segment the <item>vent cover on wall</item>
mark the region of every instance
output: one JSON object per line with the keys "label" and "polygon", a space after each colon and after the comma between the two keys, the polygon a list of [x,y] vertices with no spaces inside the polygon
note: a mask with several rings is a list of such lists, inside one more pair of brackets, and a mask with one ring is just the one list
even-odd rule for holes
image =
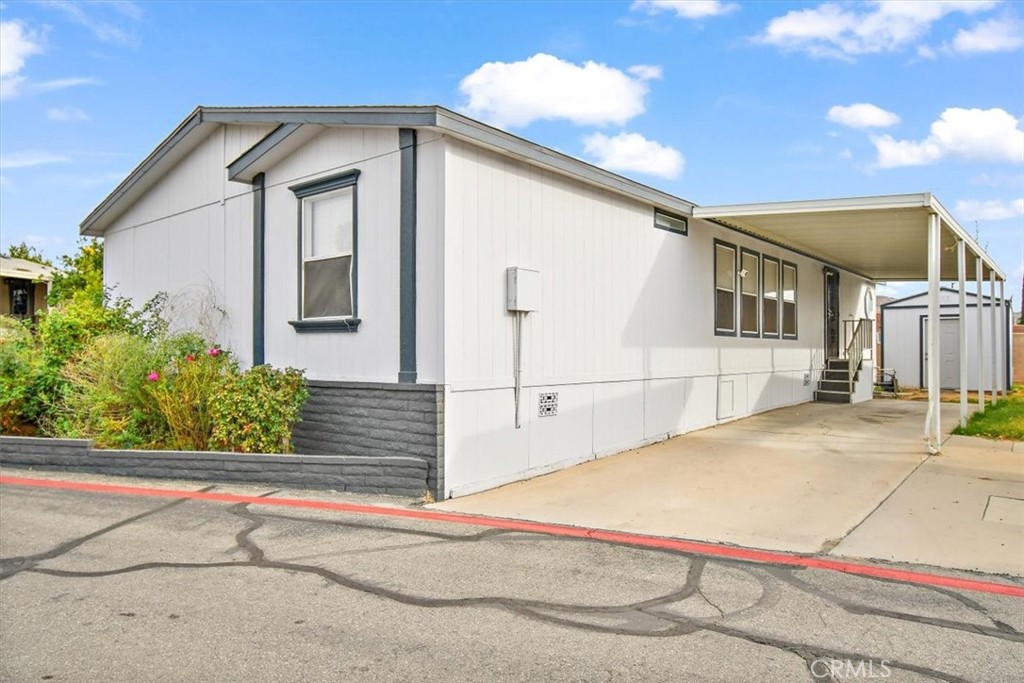
{"label": "vent cover on wall", "polygon": [[558,392],[552,392],[550,393],[543,393],[539,394],[539,405],[538,416],[540,417],[553,416],[558,414]]}

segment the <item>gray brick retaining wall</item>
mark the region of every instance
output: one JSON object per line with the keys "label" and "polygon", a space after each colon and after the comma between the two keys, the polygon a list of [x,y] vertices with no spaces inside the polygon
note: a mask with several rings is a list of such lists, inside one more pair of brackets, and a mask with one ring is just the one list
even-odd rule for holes
{"label": "gray brick retaining wall", "polygon": [[444,388],[439,385],[338,382],[312,380],[308,382],[310,395],[293,434],[295,452],[314,455],[341,453],[354,456],[381,457],[407,456],[422,459],[427,465],[427,486],[437,500],[443,499],[444,461]]}
{"label": "gray brick retaining wall", "polygon": [[78,440],[0,436],[0,465],[38,469],[153,478],[192,479],[219,482],[245,482],[289,486],[324,488],[363,493],[378,493],[414,497],[422,496],[427,488],[428,462],[425,458],[394,456],[380,457],[370,456],[246,454],[217,452],[139,451],[94,449],[90,440]]}

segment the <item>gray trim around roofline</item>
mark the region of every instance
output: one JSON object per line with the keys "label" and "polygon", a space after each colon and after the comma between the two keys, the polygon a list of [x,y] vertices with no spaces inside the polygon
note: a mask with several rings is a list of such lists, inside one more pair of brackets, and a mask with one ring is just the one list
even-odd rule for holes
{"label": "gray trim around roofline", "polygon": [[[468,139],[478,144],[518,156],[536,164],[651,204],[655,207],[690,215],[695,205],[691,202],[632,180],[456,113],[438,105],[423,106],[328,107],[199,107],[138,166],[80,224],[80,233],[101,236],[103,231],[96,230],[96,225],[146,173],[150,172],[193,128],[203,123],[220,124],[297,124],[376,126],[392,126],[402,128],[434,128],[441,132]],[[238,171],[255,163],[261,155],[253,149],[239,157],[229,167]],[[256,146],[266,143],[264,153],[274,146],[265,137]]]}
{"label": "gray trim around roofline", "polygon": [[89,232],[95,223],[154,166],[194,129],[203,123],[203,114],[202,107],[198,107],[177,127],[108,195],[93,210],[80,224],[80,234],[96,236],[102,236],[102,233]]}
{"label": "gray trim around roofline", "polygon": [[253,314],[252,327],[252,366],[265,364],[265,201],[265,175],[259,172],[253,180],[253,289],[252,310]]}
{"label": "gray trim around roofline", "polygon": [[404,384],[415,384],[417,380],[417,303],[416,280],[417,202],[416,185],[417,181],[416,156],[417,135],[414,128],[399,128],[400,169],[400,273],[399,308],[400,314],[399,347],[400,351],[398,381]]}
{"label": "gray trim around roofline", "polygon": [[299,129],[302,124],[296,123],[287,123],[279,126],[230,164],[227,169],[228,173],[228,180],[234,181],[261,157]]}

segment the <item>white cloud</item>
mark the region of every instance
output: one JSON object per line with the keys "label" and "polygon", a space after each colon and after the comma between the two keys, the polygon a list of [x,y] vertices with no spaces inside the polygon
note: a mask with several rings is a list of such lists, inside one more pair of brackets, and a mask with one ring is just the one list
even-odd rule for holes
{"label": "white cloud", "polygon": [[942,113],[939,119],[931,124],[930,135],[921,141],[897,140],[888,135],[876,136],[872,138],[878,154],[877,165],[882,168],[926,165],[947,157],[953,157],[971,161],[1015,163],[1024,163],[1024,133],[1019,120],[1005,110],[997,108],[985,110],[977,109],[949,108]]}
{"label": "white cloud", "polygon": [[1024,174],[1000,174],[998,173],[992,174],[984,172],[971,178],[969,182],[973,185],[984,185],[994,187],[1008,187],[1024,189]]}
{"label": "white cloud", "polygon": [[29,83],[28,87],[37,92],[46,92],[85,85],[100,85],[100,80],[90,77],[70,77],[68,78],[55,79],[47,81]]}
{"label": "white cloud", "polygon": [[918,56],[922,59],[934,59],[937,55],[934,49],[927,45],[920,45],[916,48]]}
{"label": "white cloud", "polygon": [[957,201],[953,212],[963,221],[983,220],[989,220],[993,221],[1010,219],[1024,215],[1024,198],[1007,201],[995,200],[961,200]]}
{"label": "white cloud", "polygon": [[896,114],[869,103],[857,103],[849,106],[836,105],[830,108],[827,114],[827,120],[849,127],[856,128],[887,127],[900,123],[900,117]]}
{"label": "white cloud", "polygon": [[677,17],[685,19],[698,19],[729,14],[739,9],[739,4],[732,2],[722,2],[718,0],[634,0],[631,9],[635,11],[644,11],[651,15],[663,12],[673,12]]}
{"label": "white cloud", "polygon": [[[81,3],[64,0],[44,0],[41,4],[59,10],[70,20],[86,28],[100,41],[125,45],[133,45],[136,41],[134,26],[142,17],[141,9],[136,3],[125,0],[108,0],[107,2]],[[107,10],[112,10],[117,16],[113,18],[102,18],[98,16]]]}
{"label": "white cloud", "polygon": [[613,171],[636,172],[672,179],[678,178],[684,170],[685,162],[683,156],[678,150],[647,139],[640,134],[623,132],[613,136],[595,133],[584,138],[584,149],[586,154],[595,160],[596,164]]}
{"label": "white cloud", "polygon": [[0,154],[0,169],[28,168],[43,165],[59,163],[66,163],[71,160],[65,155],[43,151],[34,151],[27,151],[4,154]]}
{"label": "white cloud", "polygon": [[20,87],[25,79],[21,73],[29,56],[43,52],[42,43],[39,35],[28,30],[20,21],[2,21],[0,25],[0,99],[6,99],[17,95]]}
{"label": "white cloud", "polygon": [[1024,45],[1024,26],[1021,21],[1011,16],[1000,18],[992,19],[979,23],[970,29],[962,29],[958,31],[953,40],[951,48],[956,52],[969,53],[1011,51],[1019,49]]}
{"label": "white cloud", "polygon": [[763,32],[754,40],[788,51],[803,51],[812,56],[849,59],[858,55],[895,51],[905,48],[927,35],[934,23],[950,13],[958,12],[973,14],[991,9],[999,4],[997,0],[917,0],[913,2],[889,2],[874,0],[863,9],[847,4],[825,3],[813,8],[793,10],[770,21]]}
{"label": "white cloud", "polygon": [[88,120],[88,116],[79,108],[71,106],[64,106],[66,107],[50,108],[47,112],[47,118],[52,121],[59,122],[71,122]]}
{"label": "white cloud", "polygon": [[631,66],[627,73],[609,66],[591,61],[578,65],[544,53],[538,53],[522,62],[486,62],[460,82],[460,91],[468,97],[465,109],[469,114],[501,127],[523,127],[536,120],[564,119],[580,125],[622,124],[645,111],[645,98],[649,90],[648,81],[662,76],[660,67],[645,65]]}

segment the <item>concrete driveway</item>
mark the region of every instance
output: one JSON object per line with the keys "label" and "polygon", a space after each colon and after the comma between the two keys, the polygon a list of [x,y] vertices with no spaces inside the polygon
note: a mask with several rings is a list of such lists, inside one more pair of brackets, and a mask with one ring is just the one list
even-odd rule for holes
{"label": "concrete driveway", "polygon": [[[984,440],[957,437],[947,440],[942,456],[927,457],[922,434],[926,403],[876,399],[856,405],[812,403],[776,410],[490,491],[434,505],[439,509],[808,553],[829,553],[1024,576],[1024,444],[992,445]],[[943,405],[943,425],[948,431],[956,425],[957,405]]]}

